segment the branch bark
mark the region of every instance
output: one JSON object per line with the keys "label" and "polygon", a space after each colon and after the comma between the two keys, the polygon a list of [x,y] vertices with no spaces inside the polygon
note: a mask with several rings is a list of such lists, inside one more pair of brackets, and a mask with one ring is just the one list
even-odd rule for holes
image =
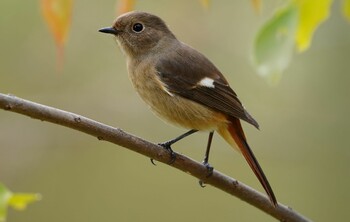
{"label": "branch bark", "polygon": [[207,178],[207,168],[202,164],[191,159],[181,154],[176,153],[176,159],[173,163],[169,165],[170,157],[169,152],[160,146],[128,133],[119,128],[115,128],[101,123],[77,114],[72,113],[26,100],[11,95],[7,95],[0,93],[0,109],[22,114],[30,117],[36,119],[49,122],[83,132],[99,139],[107,141],[126,148],[163,163],[189,174],[227,193],[237,197],[261,210],[275,218],[281,221],[296,222],[306,222],[310,220],[292,209],[280,203],[275,208],[270,202],[268,198],[264,195],[246,185],[215,170],[211,176]]}

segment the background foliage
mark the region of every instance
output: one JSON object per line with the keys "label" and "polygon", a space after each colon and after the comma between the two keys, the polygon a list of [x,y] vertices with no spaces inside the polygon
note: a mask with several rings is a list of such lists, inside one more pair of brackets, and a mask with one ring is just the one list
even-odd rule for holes
{"label": "background foliage", "polygon": [[[350,107],[348,96],[350,92],[348,85],[349,81],[350,34],[349,23],[342,17],[346,8],[341,1],[335,1],[331,6],[329,19],[319,27],[308,50],[294,57],[279,84],[272,88],[254,74],[255,70],[249,60],[256,34],[272,16],[276,9],[286,7],[279,1],[265,1],[259,17],[249,1],[239,1],[210,2],[209,10],[202,10],[196,1],[178,1],[137,1],[136,9],[152,12],[163,18],[180,39],[207,55],[226,76],[248,109],[261,124],[261,132],[245,124],[248,138],[268,177],[279,200],[287,204],[316,221],[337,221],[350,217],[347,207],[350,195],[347,190],[350,185],[349,164],[350,156],[348,136],[350,132],[348,128]],[[9,212],[9,221],[145,221],[210,220],[271,221],[269,216],[211,187],[200,189],[192,178],[160,164],[156,167],[152,166],[146,158],[67,129],[36,121],[12,113],[2,112],[0,116],[0,180],[14,191],[39,192],[44,197],[42,201],[30,206],[30,210],[19,213]],[[184,131],[167,125],[152,115],[134,92],[128,80],[125,67],[125,60],[112,39],[98,33],[98,29],[112,24],[115,14],[115,1],[75,1],[72,7],[73,14],[70,25],[69,38],[65,46],[64,64],[59,72],[56,62],[57,57],[53,39],[42,17],[42,10],[34,2],[3,0],[0,4],[0,59],[0,92],[11,93],[35,101],[75,112],[103,122],[120,127],[152,141],[164,141]],[[220,139],[215,136],[211,162],[214,167],[260,190],[259,184],[242,157]],[[198,134],[179,143],[174,149],[199,160],[203,157],[207,134]]]}

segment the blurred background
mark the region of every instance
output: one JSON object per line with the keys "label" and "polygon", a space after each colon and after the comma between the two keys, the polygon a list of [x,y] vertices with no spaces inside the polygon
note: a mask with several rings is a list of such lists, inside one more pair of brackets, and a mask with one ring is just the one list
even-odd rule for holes
{"label": "blurred background", "polygon": [[[205,11],[197,1],[175,1],[138,1],[136,9],[154,13],[164,19],[179,39],[191,45],[209,57],[225,75],[249,111],[259,121],[261,128],[260,132],[247,124],[243,124],[247,137],[273,188],[278,200],[316,221],[343,221],[350,216],[349,208],[350,192],[350,144],[349,139],[350,87],[350,24],[341,17],[339,1],[333,3],[331,17],[316,32],[310,49],[302,54],[296,55],[278,85],[270,86],[255,73],[250,61],[250,54],[255,33],[281,4],[281,0],[265,1],[262,15],[257,15],[249,1],[213,1],[209,9]],[[42,194],[43,199],[22,212],[9,211],[8,222],[23,221],[51,222],[72,221],[214,221],[275,221],[271,217],[242,201],[210,186],[202,189],[195,178],[160,163],[156,167],[145,157],[125,149],[70,129],[33,119],[9,112],[0,111],[0,181],[15,192],[37,192]],[[59,73],[56,64],[56,54],[54,41],[42,17],[38,1],[24,1],[2,0],[0,4],[0,92],[13,94],[23,98],[83,115],[98,121],[120,128],[153,142],[161,142],[182,134],[184,130],[167,125],[152,114],[134,92],[127,76],[125,59],[111,36],[107,36],[97,32],[99,28],[111,25],[115,17],[115,1],[75,1],[69,38],[65,48],[64,66]],[[262,192],[262,188],[242,156],[233,150],[220,138],[216,135],[213,142],[210,162],[217,169]],[[199,133],[176,144],[173,149],[199,161],[203,159],[208,133]]]}

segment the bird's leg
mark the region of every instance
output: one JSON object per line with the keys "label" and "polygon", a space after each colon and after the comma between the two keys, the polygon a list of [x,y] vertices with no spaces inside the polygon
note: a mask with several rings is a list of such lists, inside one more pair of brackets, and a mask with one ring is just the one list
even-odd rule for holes
{"label": "bird's leg", "polygon": [[[182,139],[198,131],[198,130],[193,129],[189,131],[171,140],[161,143],[158,144],[169,151],[171,156],[171,161],[170,159],[169,164],[171,164],[175,161],[176,157],[175,153],[174,152],[171,148],[171,144],[172,145]],[[155,164],[152,158],[151,161],[154,166]]]}
{"label": "bird's leg", "polygon": [[171,145],[188,136],[198,131],[198,130],[193,129],[189,131],[171,140],[161,143],[157,144],[169,150],[171,150]]}
{"label": "bird's leg", "polygon": [[[211,131],[209,134],[207,146],[204,159],[202,163],[203,163],[203,164],[207,169],[207,176],[205,177],[210,177],[212,175],[213,171],[214,168],[208,163],[209,159],[210,148],[211,146],[212,140],[214,133],[214,131]],[[205,187],[204,182],[200,180],[199,183],[201,187]]]}

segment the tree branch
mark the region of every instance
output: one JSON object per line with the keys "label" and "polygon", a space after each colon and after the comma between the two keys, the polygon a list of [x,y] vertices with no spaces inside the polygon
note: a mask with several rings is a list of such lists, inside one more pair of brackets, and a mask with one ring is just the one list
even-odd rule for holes
{"label": "tree branch", "polygon": [[[170,154],[162,147],[127,133],[120,129],[112,127],[76,114],[43,105],[19,98],[12,95],[0,94],[0,108],[9,111],[22,114],[39,120],[46,121],[80,131],[98,138],[100,140],[104,140],[126,148],[163,163],[167,164],[170,160]],[[276,207],[273,207],[268,198],[264,195],[242,183],[215,170],[211,176],[207,178],[207,168],[202,164],[191,159],[181,154],[176,153],[176,160],[170,166],[176,168],[193,176],[204,182],[213,186],[227,193],[237,197],[246,202],[256,207],[279,220],[291,222],[305,222],[310,220],[285,205],[280,204]]]}

